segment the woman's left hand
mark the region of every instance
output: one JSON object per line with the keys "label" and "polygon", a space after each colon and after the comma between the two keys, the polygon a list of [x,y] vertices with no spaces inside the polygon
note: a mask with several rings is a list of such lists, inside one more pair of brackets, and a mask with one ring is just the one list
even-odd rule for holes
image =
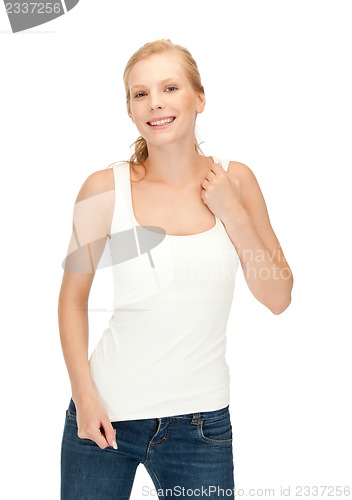
{"label": "woman's left hand", "polygon": [[240,184],[238,180],[233,178],[225,171],[223,167],[215,163],[213,163],[212,169],[207,174],[201,184],[202,188],[201,196],[204,202],[214,214],[223,221],[225,220],[228,214],[236,212],[244,209],[241,199],[241,195]]}

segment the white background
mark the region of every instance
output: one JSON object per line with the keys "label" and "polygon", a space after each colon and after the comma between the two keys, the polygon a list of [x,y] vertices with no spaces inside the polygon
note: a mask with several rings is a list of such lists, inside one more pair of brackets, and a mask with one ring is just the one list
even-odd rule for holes
{"label": "white background", "polygon": [[[1,78],[0,87],[1,120],[0,125],[2,262],[1,277],[1,410],[2,499],[59,500],[61,436],[71,389],[59,342],[57,303],[64,259],[70,235],[73,205],[82,182],[93,172],[130,156],[129,144],[139,135],[126,114],[122,74],[127,60],[144,42],[166,37],[189,48],[198,63],[207,95],[207,108],[198,120],[198,131],[206,154],[243,162],[254,171],[264,193],[273,226],[295,275],[292,305],[280,316],[275,316],[251,296],[240,270],[228,328],[228,362],[231,374],[231,413],[234,436],[235,480],[237,489],[273,488],[278,498],[281,486],[291,486],[291,497],[296,496],[300,485],[352,486],[351,391],[351,208],[350,204],[351,132],[351,4],[345,0],[253,0],[170,2],[136,0],[129,2],[82,0],[71,12],[51,22],[14,35],[3,8],[0,15]],[[110,277],[101,269],[93,285],[90,307],[90,350],[95,346],[107,324],[111,302]],[[142,498],[142,486],[154,487],[142,464],[137,471],[131,500]]]}

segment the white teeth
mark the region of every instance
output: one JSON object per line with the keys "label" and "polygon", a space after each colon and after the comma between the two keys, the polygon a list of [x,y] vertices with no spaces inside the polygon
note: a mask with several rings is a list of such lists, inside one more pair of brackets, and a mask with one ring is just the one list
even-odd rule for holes
{"label": "white teeth", "polygon": [[153,126],[160,126],[165,124],[170,123],[173,121],[173,118],[166,118],[166,119],[154,121],[148,122]]}

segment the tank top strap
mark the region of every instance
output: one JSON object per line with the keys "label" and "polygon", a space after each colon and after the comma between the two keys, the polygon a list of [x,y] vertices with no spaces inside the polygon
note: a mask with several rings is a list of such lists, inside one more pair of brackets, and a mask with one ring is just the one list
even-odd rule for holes
{"label": "tank top strap", "polygon": [[[115,191],[115,203],[111,229],[112,233],[115,233],[136,227],[133,211],[130,181],[129,162],[124,161],[122,162],[117,162],[112,165],[114,175]],[[211,156],[214,162],[223,167],[226,172],[227,172],[230,161],[225,159],[220,159],[214,156]]]}
{"label": "tank top strap", "polygon": [[211,156],[212,160],[213,158],[214,163],[216,163],[223,167],[223,168],[227,173],[230,161],[231,160],[221,159],[220,159],[214,156]]}
{"label": "tank top strap", "polygon": [[131,229],[134,225],[132,209],[130,202],[129,191],[130,187],[129,182],[129,162],[118,162],[113,164],[112,168],[113,168],[115,188],[115,202],[112,223],[112,232],[115,233],[129,229]]}

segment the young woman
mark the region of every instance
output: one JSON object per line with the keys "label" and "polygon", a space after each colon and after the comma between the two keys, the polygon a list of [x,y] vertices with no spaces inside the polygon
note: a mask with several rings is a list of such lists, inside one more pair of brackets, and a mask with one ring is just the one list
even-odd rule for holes
{"label": "young woman", "polygon": [[[123,500],[130,497],[137,465],[143,463],[150,475],[160,498],[234,498],[232,435],[229,402],[229,372],[225,357],[227,324],[233,295],[236,270],[240,263],[249,288],[255,297],[275,314],[283,312],[290,303],[293,278],[269,219],[266,205],[256,179],[250,168],[241,163],[203,156],[195,138],[196,117],[205,109],[205,95],[196,63],[188,50],[167,40],[159,40],[145,45],[130,58],[124,73],[128,113],[140,133],[131,160],[91,174],[83,184],[76,200],[72,234],[59,299],[59,324],[62,347],[72,387],[72,397],[67,410],[62,446],[61,499]],[[88,361],[88,299],[95,272],[104,251],[109,246],[114,281],[114,311],[103,336]]]}

